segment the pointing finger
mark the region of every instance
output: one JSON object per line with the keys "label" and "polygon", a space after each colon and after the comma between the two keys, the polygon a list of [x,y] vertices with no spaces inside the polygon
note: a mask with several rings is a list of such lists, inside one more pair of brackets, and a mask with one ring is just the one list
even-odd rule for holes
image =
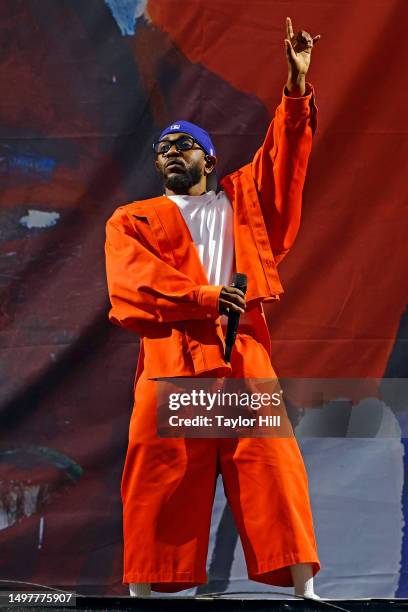
{"label": "pointing finger", "polygon": [[287,36],[289,39],[290,41],[293,37],[294,35],[293,27],[292,26],[292,22],[290,17],[287,17],[286,20],[287,32]]}

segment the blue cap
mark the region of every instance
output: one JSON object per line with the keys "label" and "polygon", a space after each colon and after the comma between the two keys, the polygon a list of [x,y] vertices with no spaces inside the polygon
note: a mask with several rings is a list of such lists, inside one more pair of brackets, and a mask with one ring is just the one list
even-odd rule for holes
{"label": "blue cap", "polygon": [[179,132],[191,135],[200,145],[208,155],[216,156],[215,149],[208,132],[197,125],[187,121],[182,121],[180,120],[173,123],[162,132],[159,138],[160,141],[165,135],[172,133],[177,133]]}

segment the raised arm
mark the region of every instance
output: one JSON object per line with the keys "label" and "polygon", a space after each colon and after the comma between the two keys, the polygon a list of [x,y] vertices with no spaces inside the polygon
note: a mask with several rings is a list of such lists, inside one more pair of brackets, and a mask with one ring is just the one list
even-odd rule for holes
{"label": "raised arm", "polygon": [[307,32],[301,31],[294,37],[291,20],[287,17],[285,46],[288,68],[288,79],[282,95],[282,101],[276,110],[262,146],[255,155],[251,165],[252,173],[257,189],[263,215],[276,263],[280,262],[290,249],[299,230],[301,214],[302,194],[312,142],[312,137],[317,127],[317,108],[315,103],[313,86],[306,82],[305,77],[310,65],[311,51],[320,36],[311,37]]}

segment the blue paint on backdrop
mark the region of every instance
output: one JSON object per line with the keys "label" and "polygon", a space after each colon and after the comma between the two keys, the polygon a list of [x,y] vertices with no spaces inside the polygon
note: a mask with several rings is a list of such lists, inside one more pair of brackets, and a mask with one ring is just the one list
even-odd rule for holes
{"label": "blue paint on backdrop", "polygon": [[25,154],[10,154],[7,152],[4,156],[4,149],[0,158],[0,169],[11,174],[18,172],[28,176],[33,175],[39,176],[40,178],[49,179],[51,176],[56,166],[56,161],[50,158],[40,156]]}
{"label": "blue paint on backdrop", "polygon": [[399,584],[396,592],[394,596],[400,598],[406,598],[408,595],[408,535],[407,531],[408,521],[408,446],[407,431],[408,415],[400,414],[396,414],[397,418],[404,433],[402,439],[402,443],[404,447],[404,482],[402,494],[402,504],[404,519],[404,524],[401,547],[401,558]]}
{"label": "blue paint on backdrop", "polygon": [[128,35],[135,35],[135,29],[136,19],[143,14],[146,4],[146,0],[105,0],[106,5],[108,6],[116,22],[120,29],[123,36]]}

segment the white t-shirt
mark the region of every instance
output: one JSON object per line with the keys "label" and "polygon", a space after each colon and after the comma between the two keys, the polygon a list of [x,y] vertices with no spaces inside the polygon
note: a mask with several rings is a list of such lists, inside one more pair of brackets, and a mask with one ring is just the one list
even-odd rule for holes
{"label": "white t-shirt", "polygon": [[[233,221],[233,211],[231,203],[224,191],[210,191],[200,196],[179,195],[167,196],[178,206],[189,229],[205,271],[210,285],[218,285],[231,286],[234,269],[234,244]],[[240,324],[251,322],[247,312],[240,315]],[[223,326],[227,326],[228,316],[223,314],[220,321]]]}
{"label": "white t-shirt", "polygon": [[230,201],[224,191],[217,192],[210,191],[202,195],[197,196],[181,195],[167,196],[178,206],[189,229],[205,271],[210,285],[230,285],[232,281],[234,258],[233,213]]}

